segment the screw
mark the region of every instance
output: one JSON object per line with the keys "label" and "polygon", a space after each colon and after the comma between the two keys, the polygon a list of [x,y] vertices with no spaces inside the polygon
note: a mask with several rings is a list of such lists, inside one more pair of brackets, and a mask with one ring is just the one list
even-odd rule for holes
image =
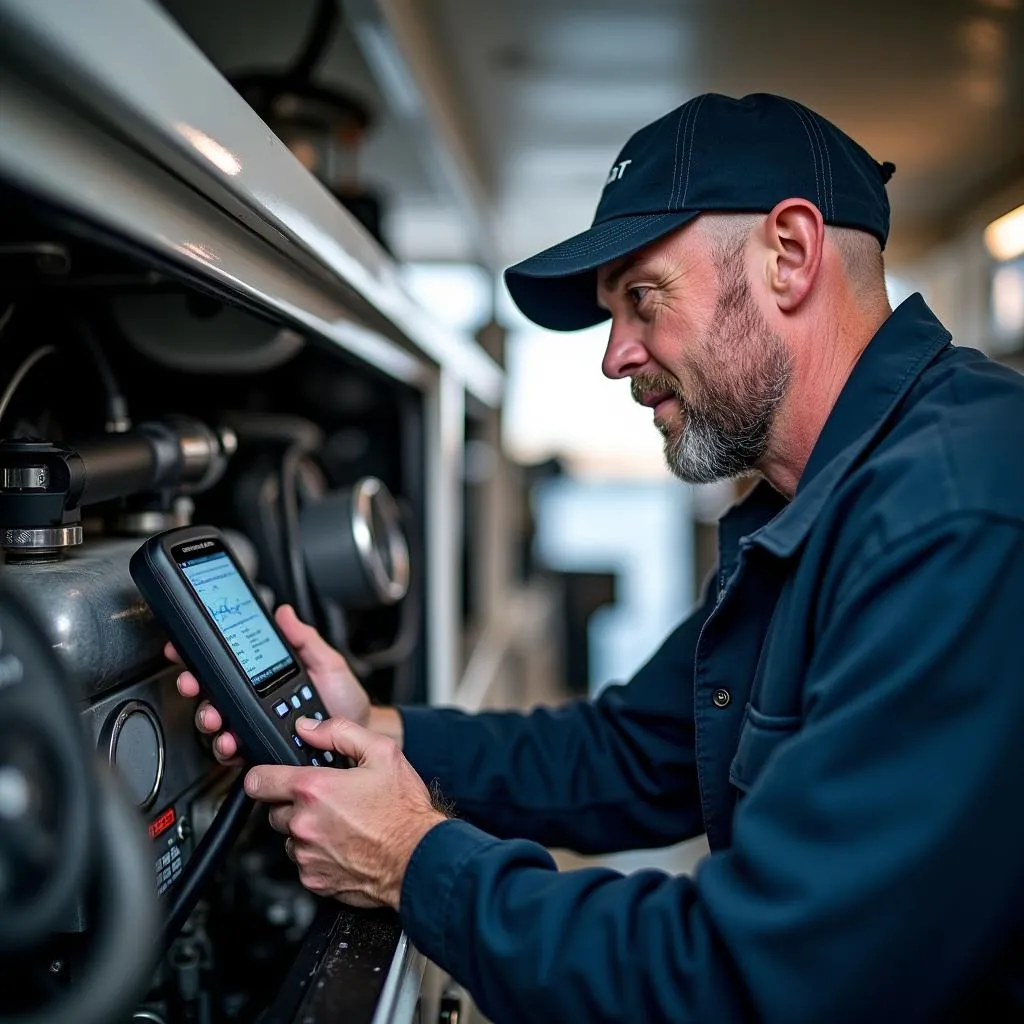
{"label": "screw", "polygon": [[59,974],[63,972],[64,968],[64,962],[59,959],[54,959],[49,966],[49,970],[51,974]]}

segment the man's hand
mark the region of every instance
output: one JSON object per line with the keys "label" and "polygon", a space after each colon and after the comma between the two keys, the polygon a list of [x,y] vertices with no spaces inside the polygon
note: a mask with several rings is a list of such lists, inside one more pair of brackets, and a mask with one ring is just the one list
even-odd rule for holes
{"label": "man's hand", "polygon": [[[288,641],[293,646],[331,716],[340,716],[364,726],[369,723],[371,712],[369,697],[341,654],[329,645],[315,628],[300,622],[291,606],[283,605],[275,613],[276,622]],[[224,763],[237,760],[238,743],[234,735],[223,731],[223,721],[217,709],[204,699],[198,706],[195,717],[197,727],[202,733],[215,734],[213,748],[215,756]],[[182,696],[193,698],[200,695],[200,686],[193,674],[186,670],[178,676],[177,687]],[[180,663],[181,659],[169,642],[164,649],[168,659]],[[391,722],[384,731],[394,733]]]}
{"label": "man's hand", "polygon": [[434,808],[427,788],[393,741],[341,717],[320,722],[299,717],[295,728],[307,744],[352,758],[356,766],[346,769],[263,766],[252,768],[245,777],[245,790],[252,798],[273,805],[268,818],[273,829],[288,836],[285,850],[299,868],[299,879],[311,892],[362,907],[385,905],[398,909],[404,875],[411,855],[424,835],[446,817]]}

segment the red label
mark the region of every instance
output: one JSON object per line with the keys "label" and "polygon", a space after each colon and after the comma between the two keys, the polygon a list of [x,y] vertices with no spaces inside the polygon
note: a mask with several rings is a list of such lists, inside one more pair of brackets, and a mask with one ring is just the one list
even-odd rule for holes
{"label": "red label", "polygon": [[148,834],[151,839],[155,839],[163,833],[174,824],[176,817],[174,808],[170,807],[153,820],[148,828]]}

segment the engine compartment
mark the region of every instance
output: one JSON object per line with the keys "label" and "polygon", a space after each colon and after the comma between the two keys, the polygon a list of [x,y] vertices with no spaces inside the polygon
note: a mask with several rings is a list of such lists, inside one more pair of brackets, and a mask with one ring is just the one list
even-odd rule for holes
{"label": "engine compartment", "polygon": [[[0,193],[0,538],[4,551],[0,583],[34,613],[66,672],[87,744],[113,769],[147,831],[155,886],[168,917],[221,810],[229,805],[237,769],[221,767],[193,725],[193,707],[175,692],[176,671],[163,657],[164,636],[128,574],[128,559],[146,537],[173,526],[204,522],[224,530],[268,608],[287,601],[347,656],[376,701],[412,703],[426,698],[424,625],[425,467],[422,394],[282,323],[272,321],[200,282],[96,233],[88,226],[4,186]],[[281,994],[316,921],[322,937],[355,925],[302,889],[275,833],[249,808],[236,814],[230,844],[204,865],[197,896],[177,934],[166,934],[160,963],[134,1019],[154,1021],[254,1021],[281,1012]],[[95,910],[85,894],[44,948],[4,960],[3,1013],[35,1005],[72,980],[89,943]],[[388,915],[365,915],[366,927],[386,959],[394,952],[399,929]]]}

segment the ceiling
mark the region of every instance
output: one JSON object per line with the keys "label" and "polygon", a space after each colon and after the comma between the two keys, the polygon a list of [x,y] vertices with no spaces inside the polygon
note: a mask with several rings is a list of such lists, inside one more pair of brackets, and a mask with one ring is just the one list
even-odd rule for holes
{"label": "ceiling", "polygon": [[[907,257],[942,234],[987,193],[1024,179],[1024,0],[860,0],[856,3],[790,0],[344,0],[344,21],[316,73],[318,80],[352,90],[376,112],[377,121],[362,152],[362,176],[389,196],[387,234],[397,255],[407,261],[485,259],[499,266],[586,228],[614,155],[633,131],[700,92],[778,92],[804,102],[857,138],[879,160],[891,160],[898,168],[889,188],[894,212],[890,259]],[[313,0],[165,0],[164,6],[226,74],[283,66],[296,54],[313,13]],[[424,99],[411,110],[360,25],[371,22]]]}

